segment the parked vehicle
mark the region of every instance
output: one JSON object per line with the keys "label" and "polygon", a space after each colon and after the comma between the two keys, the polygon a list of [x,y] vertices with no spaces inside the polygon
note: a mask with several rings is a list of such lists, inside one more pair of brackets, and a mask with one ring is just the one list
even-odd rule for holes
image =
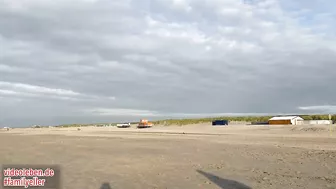
{"label": "parked vehicle", "polygon": [[138,128],[149,128],[153,126],[153,123],[152,123],[145,119],[141,119],[137,127]]}
{"label": "parked vehicle", "polygon": [[117,124],[117,127],[120,128],[127,128],[131,126],[131,124],[129,123],[120,123],[122,124]]}

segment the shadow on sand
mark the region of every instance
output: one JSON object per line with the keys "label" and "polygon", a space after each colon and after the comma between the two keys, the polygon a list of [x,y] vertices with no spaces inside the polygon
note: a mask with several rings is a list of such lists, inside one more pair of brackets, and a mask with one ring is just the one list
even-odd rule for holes
{"label": "shadow on sand", "polygon": [[[218,186],[223,189],[252,189],[252,188],[244,184],[233,180],[225,179],[219,177],[210,173],[209,173],[199,170],[196,171],[201,174],[211,181],[212,182]],[[99,189],[112,189],[112,188],[109,183],[105,182],[107,183],[103,183]]]}
{"label": "shadow on sand", "polygon": [[212,182],[218,186],[223,189],[252,189],[252,188],[242,183],[232,180],[224,179],[212,174],[199,170],[196,171],[201,174],[211,181]]}
{"label": "shadow on sand", "polygon": [[112,188],[109,183],[103,183],[99,189],[112,189]]}

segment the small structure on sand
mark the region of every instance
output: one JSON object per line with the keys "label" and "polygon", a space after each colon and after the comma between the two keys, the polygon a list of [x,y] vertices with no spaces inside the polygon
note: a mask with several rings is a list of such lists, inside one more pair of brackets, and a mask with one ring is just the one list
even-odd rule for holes
{"label": "small structure on sand", "polygon": [[228,125],[229,123],[229,121],[227,120],[214,120],[216,121],[212,121],[212,125],[215,126],[219,126]]}
{"label": "small structure on sand", "polygon": [[268,125],[298,125],[302,124],[304,119],[298,116],[276,116],[278,117],[274,117],[270,119],[269,119],[268,123],[270,124]]}

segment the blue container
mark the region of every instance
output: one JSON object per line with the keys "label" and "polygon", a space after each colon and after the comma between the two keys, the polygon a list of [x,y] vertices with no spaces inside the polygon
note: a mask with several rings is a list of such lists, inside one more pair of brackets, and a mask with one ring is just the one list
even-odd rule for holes
{"label": "blue container", "polygon": [[219,125],[228,125],[229,121],[227,120],[216,120],[212,122],[213,127],[214,126]]}

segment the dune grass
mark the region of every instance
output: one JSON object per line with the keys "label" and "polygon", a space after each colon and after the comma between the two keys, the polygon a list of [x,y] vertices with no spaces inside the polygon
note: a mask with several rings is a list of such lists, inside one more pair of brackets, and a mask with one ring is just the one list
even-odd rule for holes
{"label": "dune grass", "polygon": [[[194,124],[209,123],[215,120],[227,120],[231,122],[250,122],[248,123],[255,122],[267,122],[272,116],[226,116],[222,117],[217,117],[199,118],[191,119],[193,118],[183,119],[169,119],[163,120],[153,121],[154,125],[163,125],[167,126],[172,125],[180,125],[178,126],[189,125]],[[99,127],[108,126],[116,126],[117,123],[98,123],[96,124],[67,124],[56,126],[57,127],[81,127],[90,126],[94,125]],[[326,115],[299,115],[305,120],[328,120],[330,116]],[[332,119],[335,124],[336,121],[336,115],[332,115]],[[131,124],[138,124],[135,122],[131,122]]]}
{"label": "dune grass", "polygon": [[[205,123],[209,123],[215,120],[227,120],[231,122],[250,122],[248,123],[257,122],[266,122],[271,118],[274,116],[226,116],[224,117],[215,117],[209,118],[189,119],[170,119],[166,120],[154,121],[154,124],[159,125],[178,125],[182,126],[183,125],[198,124]],[[299,115],[305,120],[329,120],[329,116],[327,115]],[[333,115],[332,118],[333,122],[336,122],[336,115]]]}

